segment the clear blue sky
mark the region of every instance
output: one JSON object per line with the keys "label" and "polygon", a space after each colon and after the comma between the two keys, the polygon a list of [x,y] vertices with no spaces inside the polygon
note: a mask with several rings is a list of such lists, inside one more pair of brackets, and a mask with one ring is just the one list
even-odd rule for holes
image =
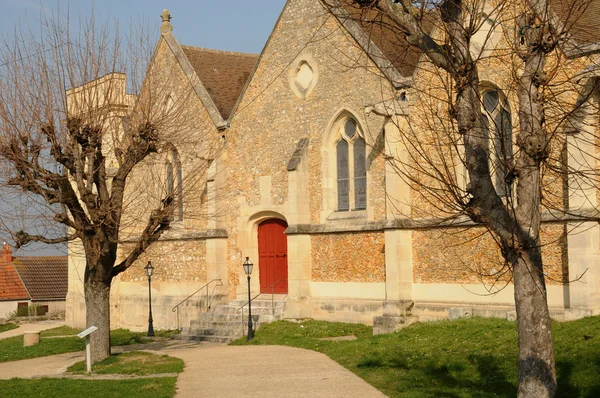
{"label": "clear blue sky", "polygon": [[[173,32],[181,44],[233,51],[259,53],[262,49],[285,3],[285,0],[144,0],[100,0],[96,1],[86,0],[72,0],[70,1],[60,1],[60,7],[64,12],[69,5],[71,16],[90,16],[93,7],[98,20],[103,22],[109,20],[118,19],[120,26],[124,26],[132,20],[137,20],[141,17],[158,27],[160,23],[160,13],[167,7],[172,17]],[[57,9],[58,0],[0,0],[2,12],[2,23],[0,27],[0,34],[4,36],[12,34],[14,25],[20,20],[22,24],[27,19],[33,26],[39,18],[41,6],[48,15]]]}

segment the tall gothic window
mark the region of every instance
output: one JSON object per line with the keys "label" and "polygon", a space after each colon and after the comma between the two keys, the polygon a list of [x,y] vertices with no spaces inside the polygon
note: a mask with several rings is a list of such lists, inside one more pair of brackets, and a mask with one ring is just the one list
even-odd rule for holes
{"label": "tall gothic window", "polygon": [[167,196],[172,197],[173,202],[175,207],[174,220],[181,221],[183,220],[183,176],[181,163],[176,149],[172,149],[170,152],[166,162],[166,190]]}
{"label": "tall gothic window", "polygon": [[335,145],[336,155],[337,179],[337,210],[342,211],[366,209],[366,144],[364,138],[360,135],[357,123],[354,119],[348,118],[344,123],[339,134],[339,139]]}
{"label": "tall gothic window", "polygon": [[498,89],[489,88],[482,91],[482,116],[485,129],[485,133],[489,139],[487,140],[491,148],[488,148],[490,167],[493,182],[498,195],[504,197],[511,195],[510,188],[510,184],[507,184],[507,176],[512,166],[513,157],[512,136],[512,120],[509,107],[508,102],[502,93]]}

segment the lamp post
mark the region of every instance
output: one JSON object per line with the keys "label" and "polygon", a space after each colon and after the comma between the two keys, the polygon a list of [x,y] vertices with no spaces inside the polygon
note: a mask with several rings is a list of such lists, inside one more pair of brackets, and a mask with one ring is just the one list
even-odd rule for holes
{"label": "lamp post", "polygon": [[148,324],[149,322],[147,336],[151,337],[155,336],[153,326],[152,308],[151,299],[151,279],[153,272],[154,268],[151,263],[151,261],[148,261],[148,263],[146,267],[144,267],[145,272],[148,277],[149,289],[149,315]]}
{"label": "lamp post", "polygon": [[253,327],[252,323],[251,306],[251,298],[250,283],[251,275],[253,267],[253,263],[249,259],[247,256],[243,266],[244,270],[247,276],[248,286],[248,304],[249,308],[248,325],[248,330],[247,341],[253,340],[254,336]]}

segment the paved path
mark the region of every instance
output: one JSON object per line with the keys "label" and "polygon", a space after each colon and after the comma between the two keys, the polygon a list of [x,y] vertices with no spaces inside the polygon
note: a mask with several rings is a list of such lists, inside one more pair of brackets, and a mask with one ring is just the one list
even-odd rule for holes
{"label": "paved path", "polygon": [[[153,352],[162,353],[181,358],[185,361],[185,371],[178,376],[176,398],[226,397],[326,397],[330,398],[343,397],[386,397],[382,393],[323,354],[312,351],[282,346],[228,346],[219,344],[177,341],[165,341],[135,346],[116,347],[113,351],[118,352],[144,349]],[[68,366],[84,358],[83,353],[71,353],[21,361],[0,363],[0,378],[54,376],[64,372]]]}
{"label": "paved path", "polygon": [[3,332],[0,333],[0,339],[21,335],[25,332],[32,331],[41,331],[54,328],[61,326],[65,324],[64,320],[49,320],[47,321],[41,321],[34,323],[27,323],[21,324],[18,328]]}
{"label": "paved path", "polygon": [[318,397],[339,398],[348,397],[386,397],[382,393],[325,355],[313,351],[281,346],[227,346],[206,343],[195,348],[164,348],[160,351],[184,360],[186,365],[184,372],[178,377],[176,398],[217,397]]}
{"label": "paved path", "polygon": [[23,378],[27,378],[47,376],[56,376],[64,373],[69,366],[86,358],[83,352],[75,352],[32,359],[0,363],[0,379]]}

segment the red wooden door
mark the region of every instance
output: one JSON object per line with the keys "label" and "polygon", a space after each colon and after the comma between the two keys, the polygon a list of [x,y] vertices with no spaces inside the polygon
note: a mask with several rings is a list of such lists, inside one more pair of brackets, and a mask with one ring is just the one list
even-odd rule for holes
{"label": "red wooden door", "polygon": [[288,225],[284,221],[277,219],[271,219],[260,224],[258,228],[259,269],[260,287],[261,293],[287,294],[288,290],[288,285],[287,278],[288,272],[287,249],[287,237],[284,232]]}

